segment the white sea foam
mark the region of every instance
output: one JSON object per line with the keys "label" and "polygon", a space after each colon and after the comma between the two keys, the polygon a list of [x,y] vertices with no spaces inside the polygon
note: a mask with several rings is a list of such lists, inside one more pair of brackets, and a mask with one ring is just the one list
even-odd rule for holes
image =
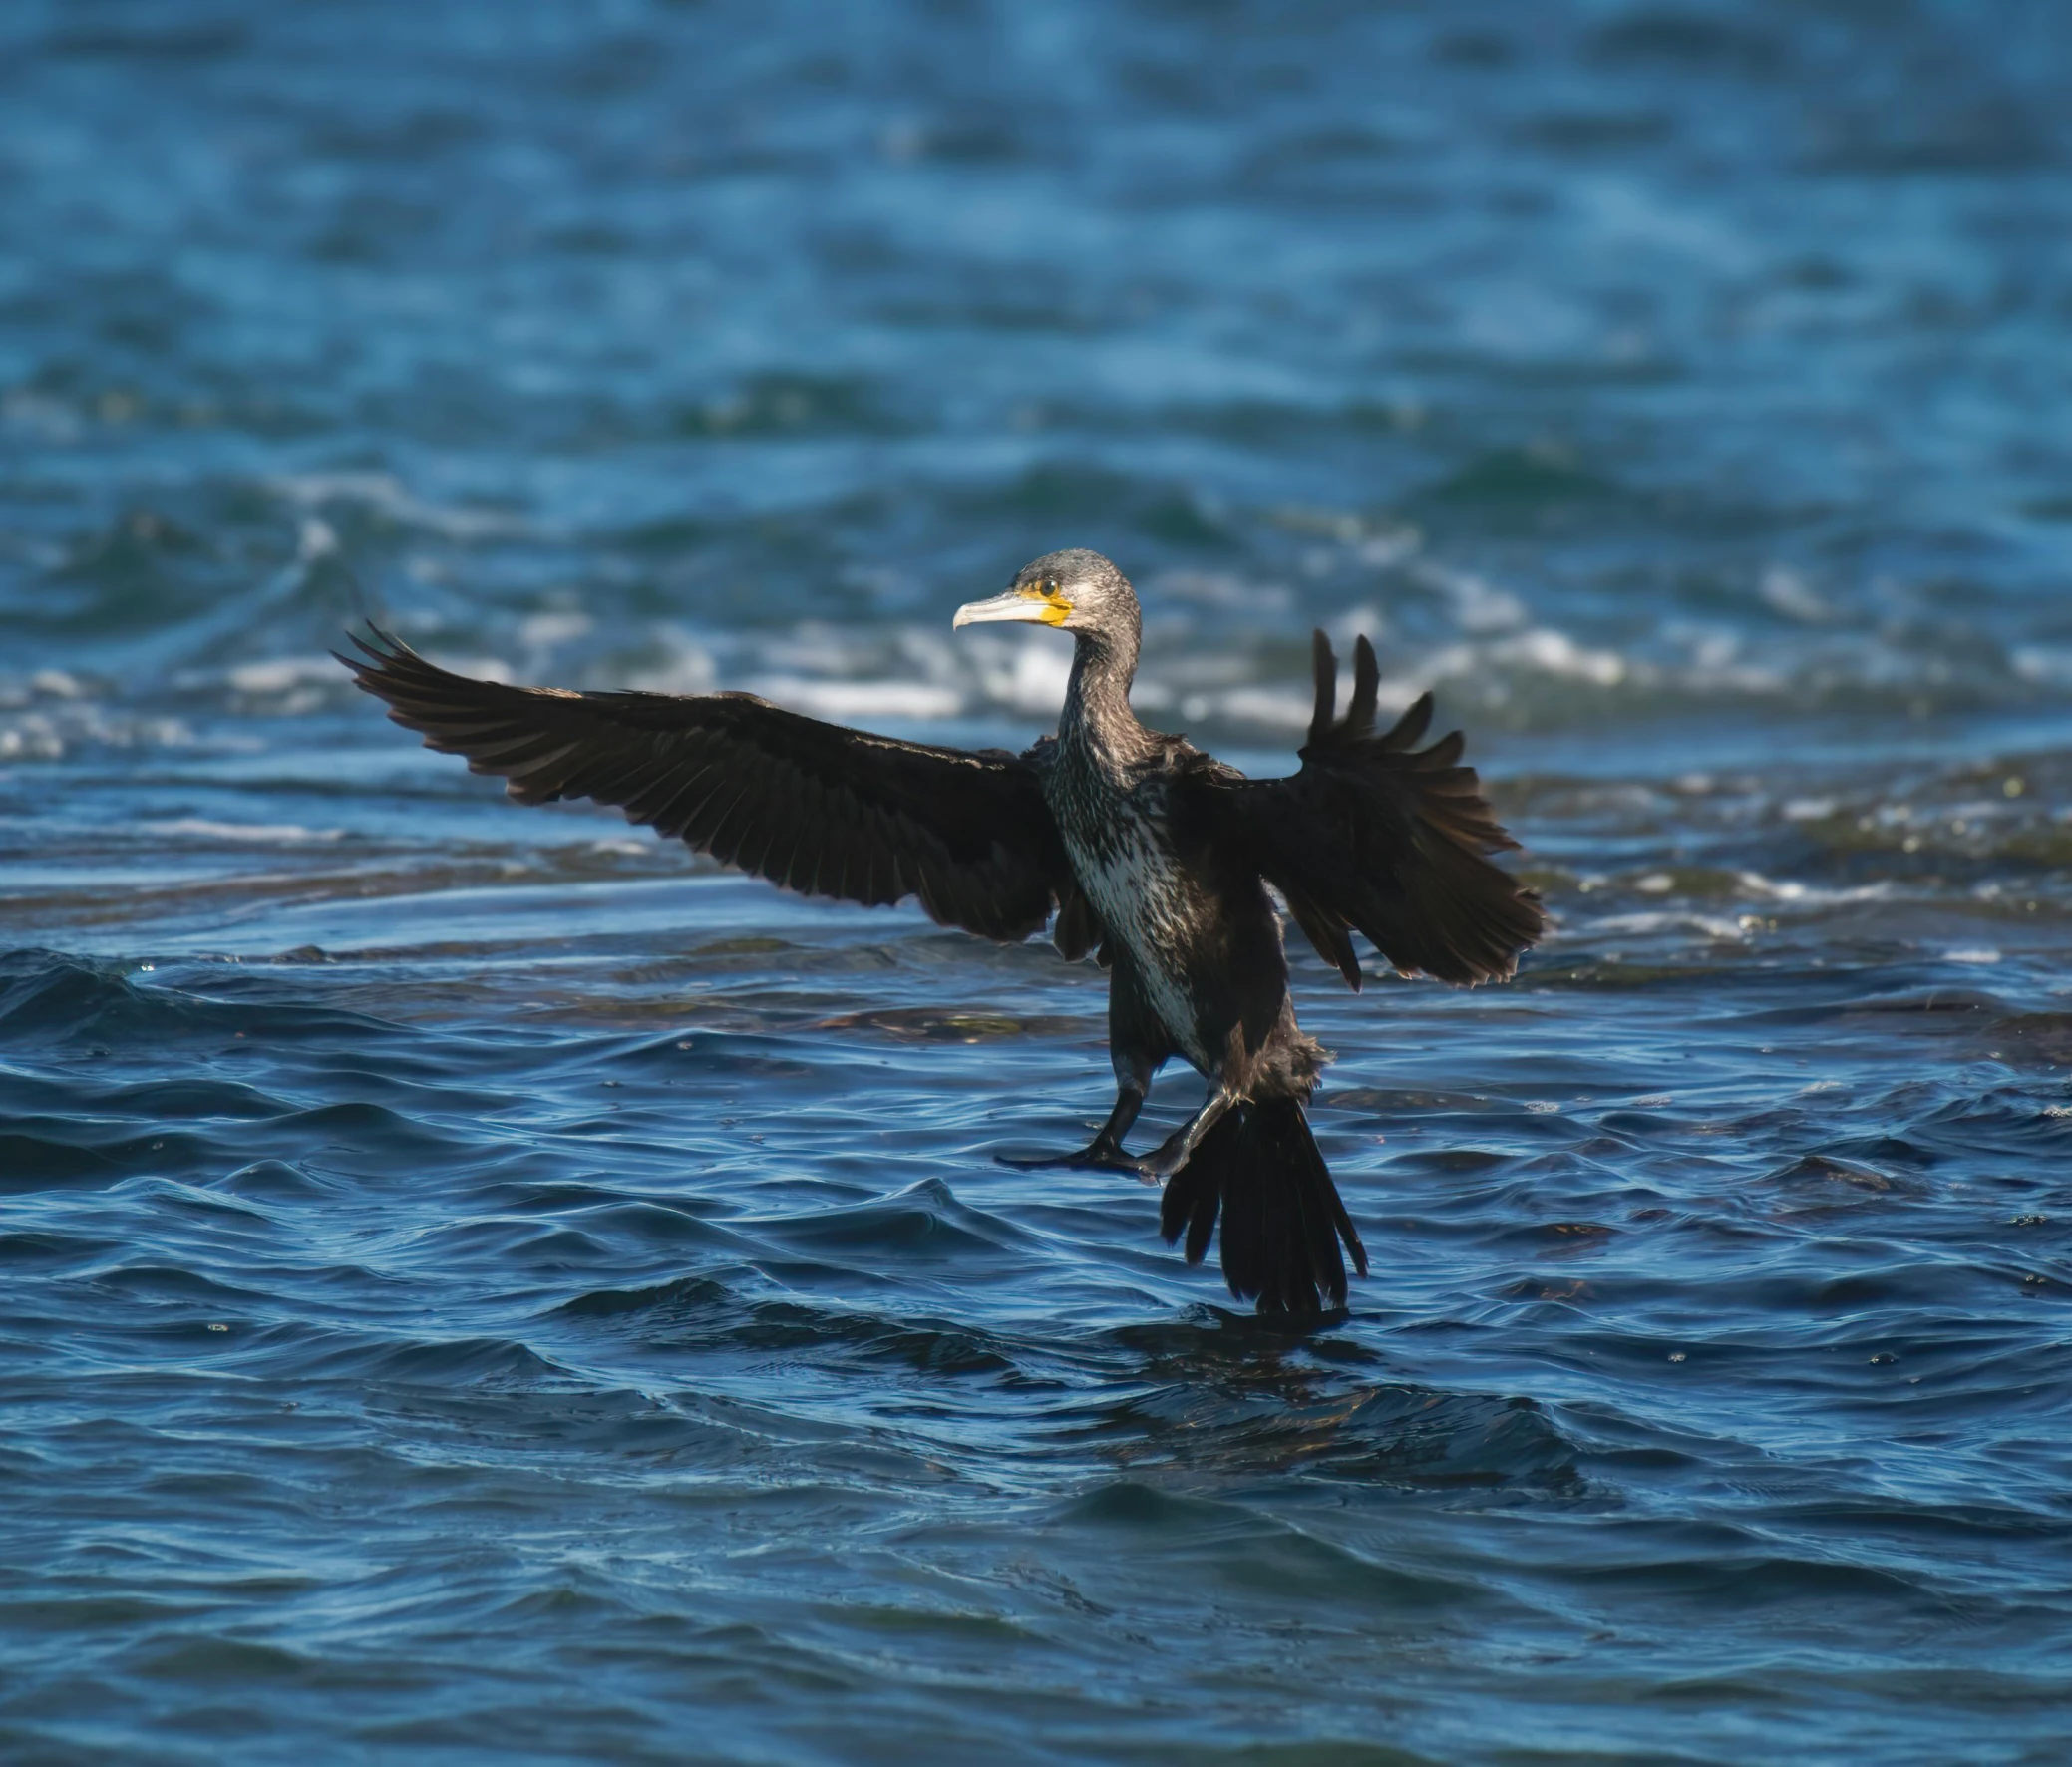
{"label": "white sea foam", "polygon": [[495,656],[456,654],[428,649],[423,653],[428,661],[451,672],[497,683],[511,683],[515,677],[510,664]]}
{"label": "white sea foam", "polygon": [[181,720],[160,716],[138,717],[112,713],[88,700],[61,700],[45,709],[30,710],[0,721],[0,760],[57,760],[83,744],[101,744],[122,748],[186,747],[195,741],[192,731]]}
{"label": "white sea foam", "polygon": [[377,510],[398,522],[457,539],[476,539],[496,535],[509,535],[525,532],[525,524],[506,512],[432,505],[411,494],[392,474],[337,472],[283,475],[268,482],[273,492],[305,509],[314,510],[331,503],[358,503]]}
{"label": "white sea foam", "polygon": [[298,824],[237,824],[202,818],[187,817],[148,821],[140,826],[156,834],[214,840],[277,844],[287,844],[337,840],[343,836],[342,829],[314,829]]}
{"label": "white sea foam", "polygon": [[521,643],[532,648],[548,648],[580,638],[592,630],[594,623],[589,615],[578,612],[543,612],[527,616],[519,623],[518,635]]}
{"label": "white sea foam", "polygon": [[1364,602],[1346,610],[1326,623],[1327,633],[1341,651],[1350,651],[1358,637],[1364,635],[1380,649],[1386,647],[1390,623],[1383,611],[1371,603]]}
{"label": "white sea foam", "polygon": [[[1537,621],[1529,597],[1487,577],[1417,555],[1398,577],[1435,595],[1454,635],[1416,645],[1370,602],[1342,609],[1325,620],[1340,650],[1342,706],[1347,656],[1355,633],[1380,634],[1384,719],[1429,690],[1457,696],[1456,722],[1521,694],[1778,694],[1831,668],[1862,673],[1857,651],[1870,635],[1797,633],[1758,655],[1730,625],[1671,620],[1630,645],[1594,642],[1560,626]],[[1071,645],[1050,634],[981,632],[951,638],[933,620],[897,625],[805,621],[787,630],[693,635],[674,625],[651,628],[651,655],[612,684],[663,692],[700,693],[757,680],[817,715],[864,721],[874,716],[921,722],[962,717],[980,708],[1051,722],[1062,705],[1071,666]],[[1222,722],[1291,734],[1305,728],[1313,706],[1306,670],[1266,638],[1284,622],[1254,618],[1280,590],[1240,575],[1200,572],[1158,578],[1148,640],[1150,667],[1137,683],[1137,705],[1150,719],[1200,731]],[[538,612],[519,619],[511,653],[523,679],[544,678],[552,650],[599,630],[589,611]],[[328,664],[299,675],[290,659],[241,666],[231,681],[239,691],[284,694],[328,679]],[[1837,812],[1837,800],[1810,794],[1779,806],[1785,822],[1818,822]],[[344,475],[297,481],[303,495],[369,491],[368,476]],[[1770,600],[1790,600],[1779,566],[1766,578]],[[490,663],[470,670],[495,679],[514,678],[506,664]],[[1909,816],[1905,809],[1885,806],[1873,814],[1886,823]],[[1814,605],[1799,599],[1796,613],[1811,621]]]}
{"label": "white sea foam", "polygon": [[1063,646],[1042,643],[1004,644],[996,640],[975,647],[982,691],[991,702],[1021,712],[1054,718],[1064,703],[1071,670],[1071,651]]}
{"label": "white sea foam", "polygon": [[271,659],[236,665],[228,670],[226,678],[232,688],[241,693],[257,695],[279,693],[307,684],[331,685],[345,679],[338,663],[330,657],[304,656]]}
{"label": "white sea foam", "polygon": [[923,721],[957,716],[964,709],[964,696],[953,688],[891,681],[821,680],[795,676],[769,676],[750,683],[750,690],[776,703],[819,717],[844,722],[876,718]]}
{"label": "white sea foam", "polygon": [[50,760],[60,758],[65,753],[65,742],[49,719],[31,715],[0,726],[0,760],[23,759]]}
{"label": "white sea foam", "polygon": [[2072,682],[2072,646],[2027,644],[2015,647],[2011,654],[2013,668],[2023,679],[2040,684],[2062,685]]}
{"label": "white sea foam", "polygon": [[698,694],[712,691],[718,683],[718,671],[710,653],[680,627],[662,625],[653,632],[654,645],[663,653],[658,663],[628,673],[624,685],[638,691],[684,694]]}
{"label": "white sea foam", "polygon": [[1243,611],[1284,611],[1292,605],[1292,595],[1285,585],[1258,582],[1229,573],[1198,571],[1179,571],[1160,574],[1150,586],[1148,593],[1205,606]]}
{"label": "white sea foam", "polygon": [[1386,569],[1398,564],[1414,555],[1423,543],[1423,534],[1415,526],[1406,526],[1370,535],[1357,543],[1355,552],[1361,563],[1376,569]]}
{"label": "white sea foam", "polygon": [[1672,931],[1698,931],[1717,941],[1737,942],[1745,938],[1748,929],[1738,918],[1674,911],[1653,911],[1610,915],[1595,919],[1574,930],[1571,936],[1639,936]]}
{"label": "white sea foam", "polygon": [[1425,559],[1410,568],[1410,580],[1440,591],[1450,603],[1459,629],[1471,634],[1512,631],[1527,624],[1530,614],[1525,602],[1515,593],[1497,586],[1481,575],[1449,566],[1441,561]]}
{"label": "white sea foam", "polygon": [[1783,565],[1772,565],[1763,572],[1757,591],[1767,605],[1788,617],[1807,623],[1823,623],[1834,617],[1832,609],[1797,572]]}
{"label": "white sea foam", "polygon": [[1582,680],[1601,687],[1617,686],[1627,678],[1628,662],[1616,651],[1581,646],[1565,633],[1552,627],[1535,627],[1491,647],[1490,657],[1499,663],[1523,664],[1556,676]]}
{"label": "white sea foam", "polygon": [[1754,871],[1740,871],[1734,875],[1740,886],[1752,895],[1790,904],[1815,906],[1883,899],[1895,893],[1895,884],[1888,881],[1845,886],[1818,885],[1787,879],[1773,879]]}
{"label": "white sea foam", "polygon": [[1313,710],[1313,697],[1310,693],[1268,688],[1242,688],[1225,693],[1213,702],[1214,709],[1231,719],[1283,730],[1303,730],[1308,726]]}

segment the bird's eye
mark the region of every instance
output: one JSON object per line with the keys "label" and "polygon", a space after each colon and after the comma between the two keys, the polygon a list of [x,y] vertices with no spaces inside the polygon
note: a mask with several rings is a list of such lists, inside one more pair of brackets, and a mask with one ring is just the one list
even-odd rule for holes
{"label": "bird's eye", "polygon": [[1054,579],[1046,579],[1042,586],[1042,592],[1046,597],[1055,598],[1059,592],[1058,582]]}

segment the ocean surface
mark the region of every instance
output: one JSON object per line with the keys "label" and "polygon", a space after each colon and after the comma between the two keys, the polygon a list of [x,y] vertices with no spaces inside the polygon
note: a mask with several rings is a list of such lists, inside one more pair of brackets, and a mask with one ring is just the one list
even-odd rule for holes
{"label": "ocean surface", "polygon": [[[1012,4],[18,4],[0,15],[0,1746],[10,1762],[1249,1763],[2059,1763],[2072,1716],[2072,22],[2053,0]],[[1430,687],[1486,777],[1557,925],[1512,985],[1460,993],[1379,973],[1358,998],[1297,948],[1303,1022],[1339,1054],[1313,1120],[1374,1262],[1347,1312],[1301,1329],[1258,1322],[1158,1240],[1154,1195],[1113,1175],[1010,1172],[992,1155],[1078,1142],[1109,1104],[1101,972],[733,877],[587,806],[524,811],[388,723],[325,653],[368,614],[457,668],[560,686],[745,687],[810,713],[936,741],[1025,745],[1055,717],[1069,649],[1057,634],[947,624],[1036,552],[1080,543],[1112,553],[1147,603],[1143,713],[1257,772],[1286,771],[1306,713],[1308,629],[1376,637],[1391,707]],[[1181,1120],[1200,1083],[1171,1071],[1138,1139]]]}

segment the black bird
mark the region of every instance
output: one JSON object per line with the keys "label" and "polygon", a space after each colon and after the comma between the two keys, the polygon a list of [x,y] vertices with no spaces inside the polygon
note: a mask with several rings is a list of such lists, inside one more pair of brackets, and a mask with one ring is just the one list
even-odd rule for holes
{"label": "black bird", "polygon": [[[1305,1107],[1327,1055],[1296,1023],[1273,888],[1319,953],[1360,989],[1355,928],[1398,970],[1465,985],[1508,976],[1545,926],[1537,898],[1485,856],[1517,845],[1494,819],[1456,733],[1421,749],[1433,706],[1425,694],[1385,733],[1374,732],[1379,668],[1366,637],[1356,640],[1351,703],[1334,719],[1337,663],[1323,632],[1314,634],[1315,709],[1297,774],[1256,781],[1138,721],[1128,699],[1140,652],[1141,612],[1131,585],[1105,556],[1072,548],[1024,566],[1006,594],[960,607],[953,624],[1027,620],[1072,632],[1076,653],[1058,731],[1021,755],[923,746],[836,727],[734,692],[694,696],[524,688],[466,678],[435,666],[378,629],[346,663],[396,720],[529,804],[588,797],[712,857],[799,891],[876,905],[914,897],[935,921],[1003,940],[1023,940],[1055,917],[1052,938],[1070,960],[1094,952],[1111,971],[1110,1043],[1119,1096],[1089,1147],[1046,1164],[1119,1169],[1165,1185],[1161,1231],[1200,1262],[1222,1216],[1221,1262],[1230,1291],[1266,1312],[1311,1312],[1346,1301],[1345,1247],[1364,1276],[1367,1256],[1307,1126]],[[1147,1156],[1123,1151],[1155,1072],[1178,1055],[1209,1080],[1208,1099],[1192,1119]]]}

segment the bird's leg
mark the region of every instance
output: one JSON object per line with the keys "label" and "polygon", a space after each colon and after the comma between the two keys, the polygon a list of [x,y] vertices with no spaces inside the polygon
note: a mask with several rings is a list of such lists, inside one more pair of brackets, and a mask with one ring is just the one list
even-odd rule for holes
{"label": "bird's leg", "polygon": [[1128,1161],[1122,1146],[1123,1138],[1134,1124],[1145,1102],[1145,1088],[1127,1079],[1119,1087],[1117,1098],[1109,1117],[1082,1156],[1088,1165],[1103,1166]]}
{"label": "bird's leg", "polygon": [[1134,1123],[1145,1101],[1145,1087],[1130,1076],[1121,1080],[1116,1102],[1106,1122],[1087,1147],[1071,1154],[1022,1158],[995,1156],[998,1164],[1024,1170],[1058,1167],[1077,1169],[1137,1169],[1122,1148],[1122,1139]]}
{"label": "bird's leg", "polygon": [[1193,1118],[1150,1154],[1128,1162],[1131,1168],[1146,1182],[1155,1183],[1176,1174],[1183,1168],[1202,1139],[1232,1106],[1240,1101],[1240,1093],[1225,1085],[1218,1085],[1209,1096]]}

